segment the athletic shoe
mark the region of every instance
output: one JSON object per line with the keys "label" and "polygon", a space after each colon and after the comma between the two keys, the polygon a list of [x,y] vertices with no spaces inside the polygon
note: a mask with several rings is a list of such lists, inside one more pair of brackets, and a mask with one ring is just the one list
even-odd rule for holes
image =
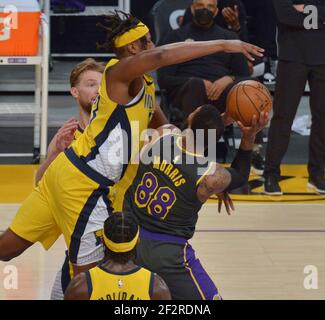
{"label": "athletic shoe", "polygon": [[325,179],[323,177],[319,176],[317,177],[310,177],[307,185],[310,189],[311,188],[315,189],[318,193],[325,194]]}
{"label": "athletic shoe", "polygon": [[268,72],[263,75],[263,83],[266,85],[275,85],[276,81],[276,77],[270,72]]}
{"label": "athletic shoe", "polygon": [[274,176],[267,176],[266,178],[265,176],[264,189],[264,193],[268,195],[282,195],[283,193],[279,185],[278,178]]}

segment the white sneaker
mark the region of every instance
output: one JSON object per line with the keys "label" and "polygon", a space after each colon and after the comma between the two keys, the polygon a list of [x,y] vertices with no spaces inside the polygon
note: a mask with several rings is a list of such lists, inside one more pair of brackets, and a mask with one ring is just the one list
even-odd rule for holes
{"label": "white sneaker", "polygon": [[274,85],[276,81],[276,78],[272,73],[268,72],[264,74],[263,77],[263,83],[266,85]]}

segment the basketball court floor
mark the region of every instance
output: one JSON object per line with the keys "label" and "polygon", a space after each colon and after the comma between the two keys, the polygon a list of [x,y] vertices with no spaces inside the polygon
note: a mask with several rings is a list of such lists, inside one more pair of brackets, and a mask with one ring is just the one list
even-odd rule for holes
{"label": "basketball court floor", "polygon": [[[281,183],[285,196],[275,198],[262,195],[261,179],[257,176],[251,176],[250,181],[251,192],[247,195],[236,194],[231,197],[235,200],[236,211],[230,217],[224,211],[219,215],[217,211],[217,202],[213,199],[202,209],[196,233],[191,243],[196,250],[197,255],[217,285],[224,299],[325,299],[325,196],[319,196],[306,188],[306,167],[285,165],[283,169],[283,179]],[[65,245],[61,237],[47,253],[38,243],[20,257],[8,263],[0,263],[0,299],[48,299],[55,275],[63,261]],[[0,165],[0,230],[7,228],[23,200],[33,188],[34,176],[38,167],[30,165]],[[6,289],[8,272],[13,266],[17,272],[17,289]],[[315,289],[309,289],[310,270],[311,265],[314,271],[312,284]]]}

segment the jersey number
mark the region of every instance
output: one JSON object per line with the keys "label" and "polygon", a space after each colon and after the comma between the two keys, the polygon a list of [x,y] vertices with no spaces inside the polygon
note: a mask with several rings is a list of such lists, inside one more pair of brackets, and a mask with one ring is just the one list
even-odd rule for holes
{"label": "jersey number", "polygon": [[145,173],[140,184],[138,186],[136,190],[135,197],[135,202],[139,208],[147,208],[148,214],[149,214],[160,219],[165,219],[176,200],[176,196],[174,192],[168,187],[159,187],[158,185],[157,178],[151,173]]}

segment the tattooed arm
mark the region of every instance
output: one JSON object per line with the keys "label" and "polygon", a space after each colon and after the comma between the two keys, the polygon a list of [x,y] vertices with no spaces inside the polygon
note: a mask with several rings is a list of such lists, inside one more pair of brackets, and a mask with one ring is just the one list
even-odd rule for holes
{"label": "tattooed arm", "polygon": [[204,176],[199,185],[197,189],[197,196],[199,200],[203,203],[207,201],[212,195],[223,193],[227,189],[231,182],[231,175],[229,171],[221,166],[221,165],[216,163],[212,163],[209,172]]}
{"label": "tattooed arm", "polygon": [[248,181],[241,174],[241,173],[232,168],[223,168],[220,164],[212,163],[209,172],[204,176],[197,189],[197,196],[199,200],[203,203],[207,201],[212,195],[218,195],[218,212],[221,212],[222,203],[224,203],[226,210],[229,216],[235,209],[231,199],[229,196],[228,192],[233,189],[240,187]]}
{"label": "tattooed arm", "polygon": [[269,119],[269,113],[261,112],[258,122],[255,115],[252,120],[251,126],[247,127],[243,126],[239,121],[238,124],[242,133],[242,138],[240,148],[230,168],[224,168],[219,164],[211,162],[210,169],[205,176],[204,176],[197,189],[197,198],[203,203],[207,201],[211,196],[217,194],[219,198],[219,213],[220,211],[220,202],[224,201],[228,214],[230,214],[230,208],[233,209],[233,206],[231,200],[228,195],[230,191],[241,187],[247,183],[249,174],[250,164],[250,155],[254,142],[256,134],[263,128],[265,127]]}

